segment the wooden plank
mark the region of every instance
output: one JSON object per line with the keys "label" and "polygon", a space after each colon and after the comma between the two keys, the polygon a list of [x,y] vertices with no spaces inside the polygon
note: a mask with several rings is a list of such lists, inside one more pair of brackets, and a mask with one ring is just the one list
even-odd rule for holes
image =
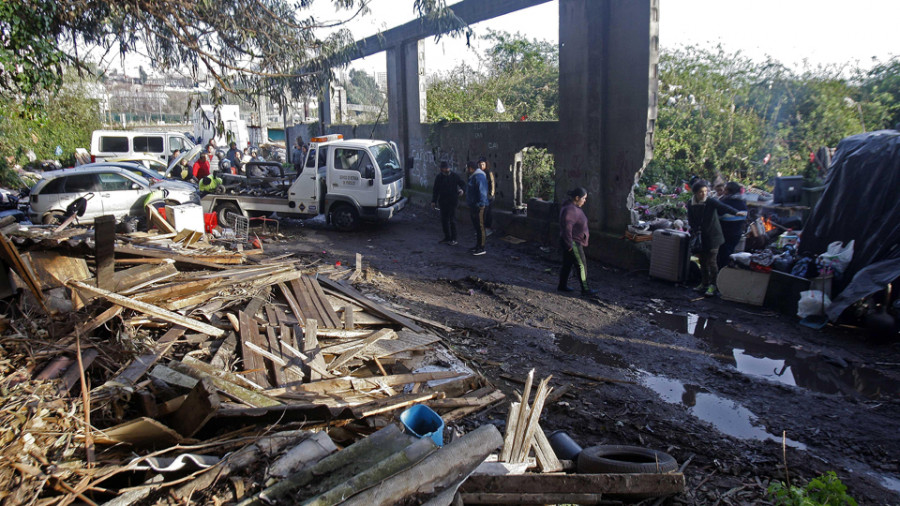
{"label": "wooden plank", "polygon": [[[304,330],[304,337],[301,348],[301,351],[308,356],[316,369],[323,370],[327,370],[320,348],[317,337],[317,321],[314,319],[307,319]],[[308,376],[310,381],[317,381],[321,379],[322,375],[315,370],[308,364],[309,372]]]}
{"label": "wooden plank", "polygon": [[97,288],[75,280],[70,280],[67,284],[76,288],[84,292],[103,297],[114,303],[169,322],[178,325],[203,333],[218,337],[224,334],[223,330],[208,324],[191,319],[166,310],[153,305]]}
{"label": "wooden plank", "polygon": [[189,375],[198,379],[209,378],[221,392],[250,406],[256,407],[275,406],[282,403],[264,394],[245,388],[240,384],[246,384],[245,380],[234,374],[214,368],[208,364],[187,355],[181,362],[170,362],[171,367],[177,371]]}
{"label": "wooden plank", "polygon": [[134,299],[150,303],[155,303],[197,293],[216,285],[216,280],[197,280],[171,284],[152,289],[143,291],[133,296]]}
{"label": "wooden plank", "polygon": [[278,286],[282,293],[290,308],[292,313],[298,322],[303,321],[305,317],[298,302],[296,298],[289,288],[285,283],[279,283]]}
{"label": "wooden plank", "polygon": [[70,279],[82,281],[92,277],[85,258],[66,255],[54,250],[39,250],[25,253],[22,256],[27,258],[35,275],[40,282],[42,290],[58,287],[66,287],[65,283]]}
{"label": "wooden plank", "polygon": [[350,305],[345,305],[342,312],[343,320],[343,328],[348,330],[352,330],[355,328],[353,315],[354,315],[353,307]]}
{"label": "wooden plank", "polygon": [[251,317],[255,317],[264,304],[266,304],[271,291],[271,287],[265,287],[262,292],[252,298],[245,308],[244,311],[250,315]]}
{"label": "wooden plank", "polygon": [[103,215],[94,219],[95,255],[97,286],[103,289],[112,291],[115,290],[114,278],[115,266],[114,258],[115,256],[115,217],[111,215]]}
{"label": "wooden plank", "polygon": [[[637,499],[674,495],[684,490],[685,481],[683,473],[647,474],[642,473],[624,474],[531,474],[496,476],[478,475],[471,476],[461,485],[459,490],[465,503],[477,503],[472,500],[472,494],[516,494],[520,502],[512,504],[535,504],[529,496],[540,496],[544,494],[602,494],[604,498]],[[562,496],[550,503],[565,503],[582,502],[570,500]],[[547,500],[542,500],[539,504],[546,504]]]}
{"label": "wooden plank", "polygon": [[394,331],[390,329],[383,329],[364,339],[358,347],[347,351],[334,359],[327,367],[328,371],[333,371],[342,366],[358,355],[364,353],[366,349],[377,341],[383,339],[389,339],[391,335],[395,335]]}
{"label": "wooden plank", "polygon": [[318,282],[310,276],[305,276],[300,280],[304,284],[311,295],[314,302],[322,318],[323,325],[332,328],[341,328],[342,324],[341,320],[338,316],[333,307],[326,299],[324,292]]}
{"label": "wooden plank", "polygon": [[243,371],[247,372],[247,377],[254,383],[264,388],[271,386],[267,376],[265,363],[261,357],[257,354],[252,352],[247,345],[248,342],[258,346],[263,344],[262,342],[257,323],[251,318],[251,314],[241,311],[239,313],[241,345],[243,363],[242,366]]}
{"label": "wooden plank", "polygon": [[516,462],[521,462],[527,457],[533,443],[534,435],[538,427],[539,420],[543,407],[546,396],[549,393],[547,384],[552,376],[549,376],[540,382],[534,401],[528,414],[529,418],[518,455],[515,452],[515,447],[512,457]]}
{"label": "wooden plank", "polygon": [[214,416],[220,405],[220,400],[211,381],[207,379],[201,379],[189,393],[179,409],[166,417],[165,423],[185,438],[193,437]]}
{"label": "wooden plank", "polygon": [[293,385],[286,388],[267,390],[266,393],[270,395],[278,395],[285,392],[310,392],[335,394],[350,391],[366,391],[379,388],[381,383],[392,387],[412,383],[418,383],[436,380],[444,380],[471,376],[467,373],[452,371],[439,371],[437,372],[402,374],[370,378],[345,377],[321,380],[316,382],[299,385]]}
{"label": "wooden plank", "polygon": [[289,285],[299,306],[304,319],[312,318],[324,323],[314,305],[310,296],[298,280],[292,280]]}
{"label": "wooden plank", "polygon": [[[268,343],[268,351],[276,355],[282,355],[279,341],[273,326],[268,326],[266,329],[266,336]],[[285,375],[282,368],[285,366],[275,363],[272,364],[271,372],[274,379],[274,385],[283,385],[285,382]]]}
{"label": "wooden plank", "polygon": [[66,395],[80,380],[82,371],[85,371],[99,355],[99,351],[95,348],[81,350],[81,361],[82,367],[78,366],[77,360],[71,364],[63,375],[60,382],[58,391],[60,395]]}
{"label": "wooden plank", "polygon": [[128,388],[133,387],[142,376],[161,358],[167,353],[178,339],[184,334],[186,329],[180,326],[175,326],[158,339],[155,344],[151,353],[142,355],[133,360],[125,369],[113,378],[107,381],[103,386],[120,386]]}
{"label": "wooden plank", "polygon": [[378,315],[404,326],[416,332],[420,332],[425,333],[424,329],[409,319],[401,316],[381,305],[369,299],[352,287],[342,282],[338,282],[325,277],[319,277],[319,283],[337,292],[352,298],[355,302]]}
{"label": "wooden plank", "polygon": [[478,398],[478,404],[470,406],[461,407],[442,415],[441,416],[445,423],[453,422],[471,414],[482,410],[490,405],[505,399],[505,394],[498,390],[496,390],[486,395]]}
{"label": "wooden plank", "polygon": [[524,443],[524,434],[526,429],[527,421],[529,417],[529,402],[535,370],[533,369],[528,373],[523,391],[518,417],[516,424],[516,431],[511,452],[507,461],[511,463],[519,463],[518,456]]}
{"label": "wooden plank", "polygon": [[166,259],[160,264],[140,264],[130,268],[115,272],[113,276],[113,286],[109,290],[119,293],[142,288],[154,283],[158,283],[179,274],[172,260]]}
{"label": "wooden plank", "polygon": [[174,260],[178,263],[218,270],[222,270],[229,269],[229,266],[196,259],[189,256],[179,254],[175,254],[171,251],[164,251],[147,248],[119,245],[114,249],[117,255],[122,254],[148,258],[170,258]]}
{"label": "wooden plank", "polygon": [[210,361],[210,365],[225,370],[229,369],[237,345],[237,339],[234,332],[228,332],[228,333],[218,348]]}
{"label": "wooden plank", "polygon": [[403,394],[378,400],[352,408],[353,413],[360,419],[379,414],[396,410],[437,398],[444,398],[444,392],[431,392],[424,394]]}
{"label": "wooden plank", "polygon": [[511,402],[506,421],[506,429],[504,437],[504,443],[498,460],[501,462],[510,462],[510,457],[512,453],[513,446],[516,434],[518,430],[518,424],[519,414],[521,407],[521,403],[517,402]]}
{"label": "wooden plank", "polygon": [[160,214],[154,206],[149,205],[145,207],[148,214],[148,221],[153,225],[157,227],[161,233],[167,234],[171,234],[176,232],[175,228],[165,219]]}
{"label": "wooden plank", "polygon": [[0,259],[4,260],[24,281],[40,305],[44,312],[49,312],[45,304],[44,296],[39,282],[30,267],[26,264],[16,248],[4,234],[0,233]]}
{"label": "wooden plank", "polygon": [[537,463],[542,472],[548,473],[562,471],[563,467],[556,455],[542,428],[538,424],[537,429],[534,434],[534,447],[537,459]]}

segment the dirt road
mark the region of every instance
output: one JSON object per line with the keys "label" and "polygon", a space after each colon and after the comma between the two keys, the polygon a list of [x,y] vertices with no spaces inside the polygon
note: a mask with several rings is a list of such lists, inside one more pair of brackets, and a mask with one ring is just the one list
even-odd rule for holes
{"label": "dirt road", "polygon": [[[371,274],[359,288],[457,330],[444,336],[447,344],[506,392],[522,388],[500,375],[522,378],[534,367],[537,379],[553,374],[553,385],[573,384],[572,394],[546,409],[541,423],[547,432],[562,429],[584,447],[602,443],[635,445],[666,451],[686,466],[687,490],[665,504],[754,504],[766,500],[765,489],[771,480],[806,481],[833,469],[860,504],[900,504],[900,344],[871,342],[862,331],[829,327],[818,331],[799,326],[796,320],[761,308],[702,298],[687,288],[649,278],[647,272],[626,272],[594,263],[589,265],[589,281],[601,291],[598,302],[555,291],[559,252],[535,243],[509,243],[500,231],[488,238],[486,256],[473,257],[465,251],[473,244],[470,227],[461,223],[459,246],[438,245],[441,235],[437,212],[411,206],[390,223],[351,233],[334,232],[320,221],[281,223],[287,240],[266,245],[269,252],[303,251],[321,256],[324,262],[349,264],[359,252]],[[502,405],[469,421],[471,425],[494,423],[503,428],[507,406]]]}

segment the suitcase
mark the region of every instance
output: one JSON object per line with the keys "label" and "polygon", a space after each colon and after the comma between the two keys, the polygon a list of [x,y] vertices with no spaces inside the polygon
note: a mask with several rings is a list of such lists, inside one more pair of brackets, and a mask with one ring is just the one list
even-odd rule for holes
{"label": "suitcase", "polygon": [[655,230],[652,235],[650,265],[649,272],[650,276],[669,281],[678,282],[683,282],[687,280],[689,273],[690,258],[689,245],[689,233],[672,230]]}

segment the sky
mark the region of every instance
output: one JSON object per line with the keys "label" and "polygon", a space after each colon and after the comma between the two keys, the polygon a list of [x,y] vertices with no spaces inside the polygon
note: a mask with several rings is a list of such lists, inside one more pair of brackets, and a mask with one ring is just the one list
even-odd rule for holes
{"label": "sky", "polygon": [[[857,65],[867,69],[873,65],[873,57],[883,62],[900,53],[897,33],[900,20],[900,0],[755,0],[660,0],[660,44],[665,50],[692,44],[712,48],[719,44],[728,52],[738,52],[758,62],[770,56],[797,71],[822,65]],[[473,25],[476,35],[473,48],[466,48],[465,38],[442,37],[437,43],[433,37],[425,39],[426,73],[431,74],[449,71],[464,60],[477,67],[477,52],[485,49],[476,36],[487,34],[487,28],[521,34],[530,38],[558,42],[558,1],[554,1]],[[413,0],[372,0],[370,14],[353,22],[350,27],[355,37],[360,39],[409,21],[414,17]],[[319,0],[313,4],[314,13],[327,19],[346,17],[346,12],[336,14],[330,0]],[[384,52],[356,63],[352,67],[384,72]],[[145,69],[153,68],[140,58],[130,58],[129,75],[137,75],[137,64],[143,64]],[[447,0],[451,6],[457,0]]]}
{"label": "sky", "polygon": [[[768,55],[797,71],[823,65],[872,67],[874,58],[884,62],[894,55],[900,55],[900,43],[897,35],[900,18],[900,0],[858,0],[854,2],[843,0],[660,0],[660,45],[668,50],[691,44],[712,48],[720,43],[728,52],[739,52],[755,61],[764,61]],[[558,1],[553,1],[474,25],[476,34],[484,34],[488,28],[514,33],[519,32],[530,38],[558,42]],[[354,35],[361,38],[410,20],[413,16],[411,1],[389,0],[373,0],[372,14],[354,26]],[[426,73],[448,71],[466,58],[474,62],[473,49],[465,48],[465,39],[444,37],[436,43],[433,38],[426,39]],[[383,66],[383,55],[369,58],[373,62],[366,67]],[[406,9],[397,7],[401,4],[408,5]]]}

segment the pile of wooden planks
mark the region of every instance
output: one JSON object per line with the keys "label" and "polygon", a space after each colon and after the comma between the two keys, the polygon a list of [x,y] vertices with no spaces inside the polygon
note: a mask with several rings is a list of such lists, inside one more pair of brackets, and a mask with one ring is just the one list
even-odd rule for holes
{"label": "pile of wooden planks", "polygon": [[[32,326],[12,321],[20,336],[4,344],[2,390],[9,393],[0,406],[0,422],[16,429],[1,440],[0,457],[16,463],[0,471],[0,500],[43,503],[50,498],[91,503],[112,499],[153,503],[165,494],[208,502],[221,495],[234,501],[244,494],[228,484],[258,482],[251,474],[283,457],[283,453],[321,433],[316,449],[350,444],[393,422],[403,409],[419,402],[431,406],[448,424],[503,400],[504,395],[455,359],[430,326],[372,301],[348,283],[319,274],[316,263],[292,258],[271,259],[228,251],[196,240],[173,242],[171,234],[105,235],[97,230],[91,254],[73,252],[62,241],[49,249],[45,238],[31,243],[35,249],[19,248],[0,233],[0,259],[10,264],[19,311],[31,315]],[[117,488],[151,469],[168,469],[172,461],[195,468],[191,481],[162,471],[138,490]],[[454,365],[435,370],[433,358]]]}

